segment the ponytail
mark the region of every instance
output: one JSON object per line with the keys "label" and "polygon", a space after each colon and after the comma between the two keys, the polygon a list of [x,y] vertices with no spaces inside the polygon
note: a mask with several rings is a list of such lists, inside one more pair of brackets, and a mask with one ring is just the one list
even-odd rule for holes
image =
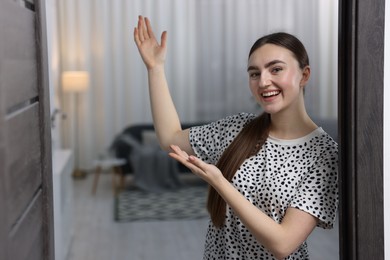
{"label": "ponytail", "polygon": [[[238,169],[246,159],[256,154],[264,144],[268,136],[270,123],[270,115],[264,112],[264,113],[257,117],[246,125],[245,126],[223,153],[216,165],[221,171],[226,179],[230,182]],[[213,223],[218,228],[222,227],[225,222],[226,207],[226,203],[216,190],[211,186],[209,186],[209,191],[207,204],[207,208]]]}

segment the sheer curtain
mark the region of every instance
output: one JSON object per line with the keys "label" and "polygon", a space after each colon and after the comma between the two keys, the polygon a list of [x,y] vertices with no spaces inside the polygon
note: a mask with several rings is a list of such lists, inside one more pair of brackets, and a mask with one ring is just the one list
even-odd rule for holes
{"label": "sheer curtain", "polygon": [[[312,70],[312,77],[306,91],[306,102],[309,113],[317,117],[337,117],[337,50],[338,0],[297,0],[293,1],[281,0],[249,0],[245,1],[231,0],[83,0],[60,0],[57,4],[61,70],[86,70],[90,72],[91,86],[88,92],[79,95],[78,110],[74,109],[75,100],[73,96],[65,93],[59,93],[62,108],[69,116],[62,126],[63,145],[78,150],[80,168],[90,169],[93,160],[109,146],[115,135],[131,124],[143,122],[151,122],[146,71],[133,40],[133,29],[136,25],[138,14],[149,16],[158,39],[164,29],[168,31],[168,53],[166,65],[167,76],[173,98],[182,121],[188,122],[212,120],[242,111],[255,112],[259,109],[251,97],[248,85],[246,69],[248,51],[255,40],[265,34],[278,31],[286,31],[294,34],[303,41],[309,53]],[[78,144],[74,142],[75,129],[74,122],[79,117]]]}

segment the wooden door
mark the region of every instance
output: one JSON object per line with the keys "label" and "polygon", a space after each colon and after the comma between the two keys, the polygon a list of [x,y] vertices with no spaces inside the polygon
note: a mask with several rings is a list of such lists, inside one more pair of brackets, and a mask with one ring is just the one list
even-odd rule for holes
{"label": "wooden door", "polygon": [[364,260],[371,259],[384,260],[384,251],[383,168],[383,111],[384,71],[384,34],[385,0],[340,0],[339,61],[339,114],[340,174],[340,260]]}
{"label": "wooden door", "polygon": [[54,259],[53,219],[51,149],[50,116],[47,73],[47,66],[45,20],[44,0],[0,0],[0,260],[10,259],[14,260],[25,259],[31,260]]}

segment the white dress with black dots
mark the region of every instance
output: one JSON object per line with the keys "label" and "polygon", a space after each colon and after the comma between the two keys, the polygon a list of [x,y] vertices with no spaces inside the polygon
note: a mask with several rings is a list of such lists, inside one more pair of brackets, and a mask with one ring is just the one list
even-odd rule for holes
{"label": "white dress with black dots", "polygon": [[[279,224],[282,220],[288,207],[293,207],[308,212],[319,219],[318,226],[324,228],[332,228],[336,213],[338,201],[338,189],[337,185],[338,167],[337,143],[320,127],[304,137],[292,140],[281,140],[269,136],[258,154],[247,159],[238,170],[232,180],[232,184],[246,198]],[[206,237],[204,259],[275,259],[271,253],[257,241],[234,213],[231,208],[227,206],[225,225],[219,229],[215,228],[210,220]],[[246,123],[255,118],[253,114],[241,113],[206,125],[190,128],[190,142],[194,151],[199,158],[209,163],[216,164],[222,153],[241,130]],[[293,253],[285,259],[309,259],[306,241]]]}

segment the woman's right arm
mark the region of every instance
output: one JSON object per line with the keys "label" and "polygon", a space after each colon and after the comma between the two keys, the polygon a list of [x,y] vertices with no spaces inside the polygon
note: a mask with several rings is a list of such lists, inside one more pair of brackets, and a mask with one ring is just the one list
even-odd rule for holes
{"label": "woman's right arm", "polygon": [[160,143],[161,148],[165,150],[170,150],[170,145],[174,144],[179,146],[189,154],[195,154],[189,142],[189,129],[182,130],[180,120],[169,91],[168,84],[166,79],[164,66],[167,49],[167,32],[163,31],[161,38],[161,46],[157,41],[151,28],[150,21],[146,18],[139,16],[138,24],[134,31],[134,39],[143,60],[146,66],[148,73],[149,90],[152,114],[156,133]]}

